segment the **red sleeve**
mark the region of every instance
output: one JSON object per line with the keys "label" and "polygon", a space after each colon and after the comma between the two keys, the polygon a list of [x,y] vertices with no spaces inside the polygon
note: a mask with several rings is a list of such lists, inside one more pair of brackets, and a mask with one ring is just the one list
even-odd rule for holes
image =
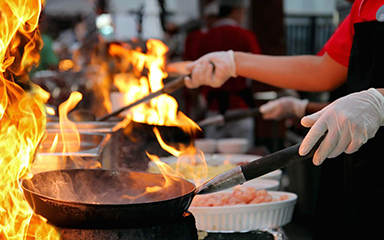
{"label": "red sleeve", "polygon": [[184,61],[189,60],[191,60],[192,59],[191,54],[192,53],[188,50],[190,49],[192,44],[191,41],[191,35],[187,35],[184,46],[184,52],[182,57]]}
{"label": "red sleeve", "polygon": [[199,30],[198,30],[188,34],[185,41],[184,52],[183,56],[182,57],[184,61],[189,60],[193,61],[199,58],[202,55],[198,55],[198,51],[199,45],[204,34]]}
{"label": "red sleeve", "polygon": [[246,39],[248,39],[247,43],[248,41],[248,46],[250,50],[248,51],[254,54],[260,54],[262,53],[261,48],[259,44],[259,42],[256,36],[251,32],[249,32],[249,37]]}
{"label": "red sleeve", "polygon": [[349,63],[350,52],[352,45],[354,33],[354,23],[350,14],[343,22],[338,28],[329,40],[325,46],[325,50],[329,56],[339,63],[347,67],[348,67]]}

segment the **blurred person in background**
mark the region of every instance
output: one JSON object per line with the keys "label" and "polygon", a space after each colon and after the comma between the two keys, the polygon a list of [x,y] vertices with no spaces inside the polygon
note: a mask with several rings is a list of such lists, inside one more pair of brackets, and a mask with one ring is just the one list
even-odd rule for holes
{"label": "blurred person in background", "polygon": [[[219,19],[213,23],[211,28],[202,38],[198,47],[197,55],[202,56],[208,53],[219,51],[226,51],[230,50],[248,53],[260,54],[261,50],[257,39],[254,33],[241,27],[245,19],[246,9],[249,1],[243,0],[219,0]],[[240,76],[231,78],[219,88],[214,88],[206,86],[201,86],[200,91],[204,97],[208,110],[205,117],[210,117],[219,114],[223,114],[227,112],[239,112],[254,106],[252,91],[246,78]],[[254,140],[254,123],[252,118],[248,118],[233,123],[229,123],[224,126],[209,126],[204,129],[205,138],[227,138],[232,137],[248,139],[250,146],[253,146]]]}
{"label": "blurred person in background", "polygon": [[[203,8],[203,25],[199,29],[189,32],[187,35],[184,46],[183,61],[193,61],[198,59],[202,55],[199,52],[199,47],[205,34],[207,34],[209,30],[212,26],[214,22],[218,20],[219,10],[219,6],[218,2],[214,0],[215,1],[209,1]],[[183,88],[183,95],[185,102],[186,111],[187,115],[193,119],[198,120],[204,118],[205,111],[206,105],[205,107],[204,101],[199,93],[198,89],[193,89]]]}
{"label": "blurred person in background", "polygon": [[[207,54],[187,67],[192,73],[192,78],[186,80],[187,87],[194,88],[204,84],[214,87],[220,87],[231,77],[242,76],[252,78],[274,86],[305,91],[329,91],[346,83],[345,93],[350,95],[337,100],[322,110],[301,120],[302,125],[311,128],[300,146],[299,155],[306,155],[321,136],[327,132],[327,134],[317,150],[313,158],[314,164],[319,165],[327,158],[333,158],[343,153],[343,169],[339,172],[343,179],[342,189],[339,189],[342,200],[341,212],[342,220],[329,233],[328,237],[335,239],[366,239],[377,238],[377,232],[373,229],[381,229],[381,221],[376,218],[384,214],[381,198],[374,197],[384,193],[384,187],[381,176],[384,168],[384,161],[379,158],[382,154],[381,147],[384,140],[384,130],[379,128],[384,122],[384,100],[383,95],[384,79],[381,72],[384,62],[384,0],[356,0],[352,7],[351,12],[325,46],[325,54],[321,56],[268,56],[229,51],[225,51]],[[326,230],[330,221],[326,219],[315,223]],[[210,62],[215,64],[215,72]]]}
{"label": "blurred person in background", "polygon": [[219,8],[217,1],[211,1],[206,4],[203,8],[203,25],[198,29],[190,32],[187,35],[184,46],[183,61],[193,61],[197,59],[201,56],[198,51],[202,39],[206,33],[208,33],[209,29],[213,26],[214,22],[218,20]]}
{"label": "blurred person in background", "polygon": [[40,62],[38,66],[31,71],[31,75],[32,74],[37,71],[46,70],[52,70],[57,69],[59,59],[56,55],[53,49],[53,40],[52,38],[47,31],[49,22],[49,17],[44,14],[46,13],[42,12],[40,16],[40,19],[39,26],[42,38],[43,44],[43,46],[40,52]]}

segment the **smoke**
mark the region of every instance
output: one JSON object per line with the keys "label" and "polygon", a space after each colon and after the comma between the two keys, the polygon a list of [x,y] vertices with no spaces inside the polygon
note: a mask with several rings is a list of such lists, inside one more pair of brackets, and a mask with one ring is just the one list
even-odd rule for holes
{"label": "smoke", "polygon": [[[192,184],[184,180],[174,182],[165,188],[165,180],[162,175],[134,172],[130,172],[106,170],[67,170],[44,172],[36,174],[31,180],[24,180],[23,185],[26,189],[41,195],[58,200],[81,203],[94,204],[125,204],[142,203],[165,200],[181,196],[186,194],[195,188]],[[154,192],[147,192],[147,188],[158,189]]]}

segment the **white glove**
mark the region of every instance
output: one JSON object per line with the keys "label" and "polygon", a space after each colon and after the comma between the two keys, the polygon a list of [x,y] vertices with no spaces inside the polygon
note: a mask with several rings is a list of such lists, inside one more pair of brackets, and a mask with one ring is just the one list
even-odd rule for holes
{"label": "white glove", "polygon": [[[185,85],[189,88],[196,88],[202,85],[206,85],[217,88],[221,86],[231,77],[237,77],[236,72],[236,68],[233,51],[231,50],[224,52],[226,51],[216,52],[210,53],[203,56],[197,60],[187,65],[186,69],[192,73],[191,78],[185,78]],[[213,68],[212,64],[214,64],[215,68],[213,73]]]}
{"label": "white glove", "polygon": [[302,118],[301,123],[304,127],[312,127],[302,142],[298,153],[303,156],[307,154],[313,147],[321,136],[328,131],[326,136],[315,153],[313,160],[314,165],[319,165],[327,158],[333,158],[344,152],[348,154],[355,152],[365,143],[376,134],[377,130],[384,123],[384,98],[382,94],[375,89],[372,88],[368,90],[348,95],[335,101],[317,113]]}
{"label": "white glove", "polygon": [[280,120],[286,118],[293,117],[302,118],[305,114],[305,110],[308,103],[307,99],[302,100],[294,97],[281,97],[281,98],[271,101],[261,106],[260,107],[259,109],[262,114],[263,118],[269,120],[271,119],[276,120]]}

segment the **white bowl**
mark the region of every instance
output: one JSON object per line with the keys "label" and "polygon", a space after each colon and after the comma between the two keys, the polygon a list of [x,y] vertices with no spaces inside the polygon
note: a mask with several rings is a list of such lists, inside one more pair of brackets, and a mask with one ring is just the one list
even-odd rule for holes
{"label": "white bowl", "polygon": [[211,232],[246,232],[263,228],[270,228],[283,226],[291,221],[295,204],[297,200],[297,195],[293,193],[269,191],[268,193],[274,197],[278,197],[282,195],[287,195],[289,199],[281,201],[265,203],[243,205],[212,207],[190,207],[190,210],[195,217],[198,230],[203,230]]}
{"label": "white bowl", "polygon": [[245,153],[247,152],[249,148],[249,144],[247,139],[239,138],[230,138],[226,139],[222,139],[218,140],[217,146],[218,150],[220,153],[235,154],[240,154]]}
{"label": "white bowl", "polygon": [[217,140],[215,139],[197,139],[194,141],[195,147],[196,147],[205,153],[214,153],[216,152],[217,144]]}

